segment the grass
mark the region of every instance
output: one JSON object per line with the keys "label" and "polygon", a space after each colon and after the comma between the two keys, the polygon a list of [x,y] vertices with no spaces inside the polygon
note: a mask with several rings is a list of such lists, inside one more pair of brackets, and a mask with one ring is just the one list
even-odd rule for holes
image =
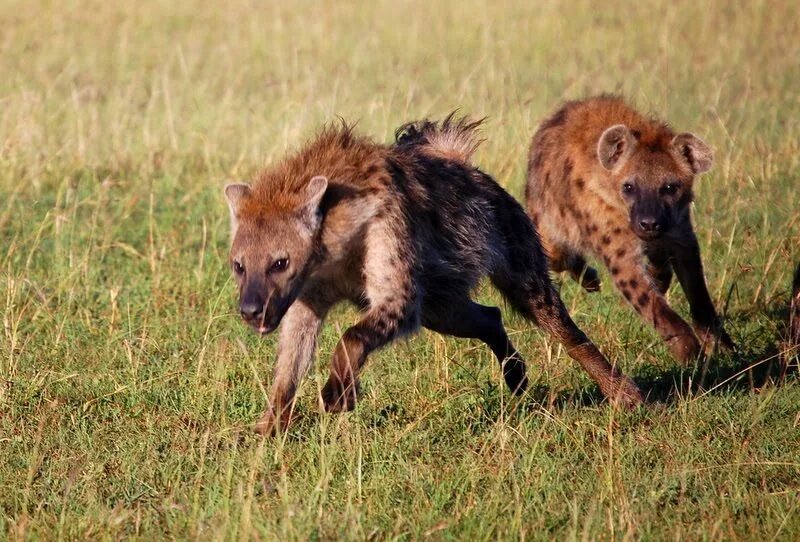
{"label": "grass", "polygon": [[[11,539],[611,539],[800,539],[800,384],[794,374],[775,380],[792,261],[800,260],[800,102],[798,98],[800,10],[794,2],[606,2],[413,2],[293,3],[61,2],[7,0],[0,5],[0,275],[0,532]],[[716,167],[699,181],[695,217],[711,291],[741,352],[681,371],[657,338],[609,288],[589,296],[566,280],[561,290],[577,321],[605,352],[650,391],[657,404],[645,411],[618,413],[600,401],[596,388],[556,345],[508,310],[505,321],[528,360],[534,389],[517,402],[508,396],[488,348],[424,332],[373,355],[363,379],[364,396],[355,412],[335,417],[319,414],[314,396],[326,376],[328,358],[339,335],[356,316],[350,307],[336,311],[325,327],[318,363],[301,396],[302,420],[280,440],[259,440],[247,430],[264,405],[275,339],[260,340],[239,323],[227,264],[228,223],[220,188],[276,159],[337,115],[359,122],[359,129],[387,141],[399,123],[456,109],[488,118],[477,162],[521,197],[527,146],[538,121],[562,100],[603,91],[623,92],[636,104],[706,138],[716,150]],[[670,299],[686,315],[683,293],[673,286]],[[502,303],[486,286],[475,295],[488,303]]]}

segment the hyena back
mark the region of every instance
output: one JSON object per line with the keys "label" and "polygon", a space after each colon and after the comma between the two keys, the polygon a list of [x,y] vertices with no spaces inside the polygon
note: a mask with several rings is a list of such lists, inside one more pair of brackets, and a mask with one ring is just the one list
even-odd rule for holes
{"label": "hyena back", "polygon": [[233,236],[230,259],[240,289],[240,308],[243,319],[263,335],[281,326],[270,404],[255,429],[267,433],[290,422],[296,389],[312,363],[318,332],[331,306],[347,299],[362,308],[361,320],[345,332],[333,353],[329,378],[322,391],[323,406],[330,413],[354,408],[358,390],[358,375],[370,352],[422,326],[452,336],[479,339],[488,345],[500,361],[507,386],[518,394],[526,387],[525,363],[507,336],[499,309],[474,303],[469,295],[482,277],[488,275],[515,308],[556,337],[613,401],[632,406],[643,401],[637,386],[613,367],[574,324],[549,279],[546,260],[534,228],[521,206],[487,175],[468,162],[477,144],[477,123],[450,118],[440,124],[424,121],[400,128],[395,145],[384,146],[354,134],[350,127],[328,127],[299,152],[262,173],[254,185],[228,185],[225,191],[231,211]]}
{"label": "hyena back", "polygon": [[[601,96],[581,101],[569,102],[543,122],[533,138],[529,159],[526,195],[527,208],[541,236],[553,270],[557,272],[566,271],[589,291],[600,289],[599,275],[586,262],[586,254],[594,255],[607,266],[616,286],[643,318],[653,325],[666,342],[674,356],[686,364],[696,359],[703,347],[708,348],[716,344],[732,349],[733,343],[723,328],[707,289],[698,244],[690,218],[690,207],[694,177],[712,167],[712,152],[704,142],[691,133],[676,134],[663,122],[643,116],[617,97]],[[664,297],[674,274],[689,300],[694,329],[669,307]]]}

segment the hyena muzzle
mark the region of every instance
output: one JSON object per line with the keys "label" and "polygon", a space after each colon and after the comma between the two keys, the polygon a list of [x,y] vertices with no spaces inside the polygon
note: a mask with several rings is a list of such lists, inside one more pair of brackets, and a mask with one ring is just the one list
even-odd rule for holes
{"label": "hyena muzzle", "polygon": [[225,187],[231,213],[233,236],[230,259],[240,292],[240,311],[245,321],[263,335],[280,326],[277,360],[269,405],[255,430],[269,433],[290,423],[297,387],[311,365],[321,324],[332,305],[349,300],[362,309],[361,320],[345,331],[333,353],[329,377],[320,395],[326,412],[348,411],[355,406],[359,387],[359,374],[369,354],[394,339],[424,327],[451,336],[479,339],[490,347],[500,363],[507,386],[520,394],[527,384],[525,362],[508,337],[498,308],[478,304],[469,297],[481,278],[487,275],[515,309],[559,340],[613,402],[631,407],[643,401],[636,384],[613,367],[572,320],[549,279],[547,265],[536,231],[521,206],[488,175],[470,164],[470,157],[479,142],[476,132],[479,123],[451,117],[439,124],[425,121],[405,125],[397,132],[395,145],[381,145],[354,134],[348,126],[326,128],[300,151],[262,173],[254,185],[236,184]]}
{"label": "hyena muzzle", "polygon": [[[675,357],[686,364],[695,361],[703,349],[710,350],[717,345],[730,349],[733,343],[723,327],[707,289],[699,248],[690,217],[694,178],[712,167],[712,152],[701,139],[690,133],[675,134],[665,123],[641,115],[616,96],[602,96],[566,104],[542,123],[533,138],[529,157],[526,199],[528,211],[538,230],[554,271],[567,271],[588,291],[596,291],[600,285],[598,272],[587,265],[586,254],[592,254],[606,265],[616,286],[642,317],[652,325],[666,342]],[[694,329],[669,306],[664,296],[675,274],[689,302]]]}

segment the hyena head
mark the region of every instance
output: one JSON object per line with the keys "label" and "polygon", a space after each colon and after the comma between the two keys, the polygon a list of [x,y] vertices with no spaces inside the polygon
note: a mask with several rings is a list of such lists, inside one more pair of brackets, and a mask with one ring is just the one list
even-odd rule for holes
{"label": "hyena head", "polygon": [[248,184],[230,184],[225,187],[225,194],[230,209],[232,233],[230,260],[232,271],[239,288],[239,308],[242,318],[259,333],[266,334],[274,330],[298,295],[313,263],[317,248],[321,219],[319,205],[328,183],[325,177],[315,176],[296,194],[283,194],[265,203]]}
{"label": "hyena head", "polygon": [[713,159],[712,151],[700,138],[690,133],[684,133],[674,136],[665,131],[654,135],[647,140],[638,132],[620,124],[606,129],[599,138],[597,152],[600,163],[610,174],[614,191],[629,209],[630,227],[639,238],[646,241],[655,239],[668,232],[676,224],[688,219],[689,205],[693,198],[692,187],[695,175],[705,172],[711,167]]}

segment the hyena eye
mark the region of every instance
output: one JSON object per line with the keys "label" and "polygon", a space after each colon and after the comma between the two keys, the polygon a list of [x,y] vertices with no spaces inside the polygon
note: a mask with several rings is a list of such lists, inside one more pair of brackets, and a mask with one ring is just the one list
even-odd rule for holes
{"label": "hyena eye", "polygon": [[288,266],[288,258],[280,258],[275,261],[270,268],[270,272],[281,272],[286,270]]}
{"label": "hyena eye", "polygon": [[661,193],[668,195],[674,195],[678,190],[680,186],[678,183],[668,183],[664,185],[663,185],[661,189]]}
{"label": "hyena eye", "polygon": [[627,182],[622,185],[622,190],[624,194],[631,194],[634,192],[635,188],[633,184],[628,182]]}
{"label": "hyena eye", "polygon": [[243,265],[239,262],[234,260],[233,265],[233,269],[236,275],[241,275],[244,273],[244,269]]}

